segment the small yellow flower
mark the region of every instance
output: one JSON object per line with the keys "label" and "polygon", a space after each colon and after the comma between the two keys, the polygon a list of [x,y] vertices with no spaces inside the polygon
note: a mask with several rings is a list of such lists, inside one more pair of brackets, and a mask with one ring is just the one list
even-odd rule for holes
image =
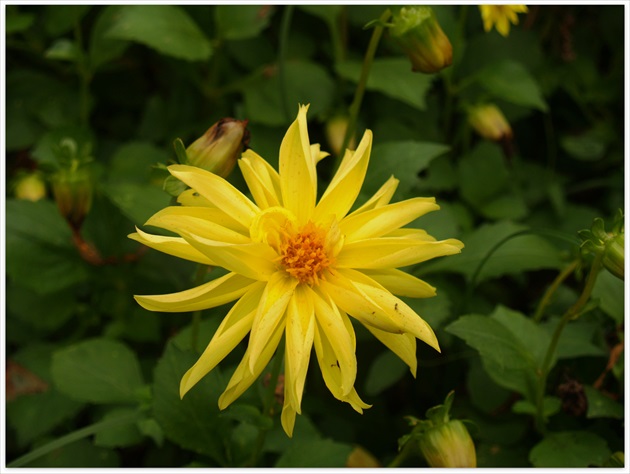
{"label": "small yellow flower", "polygon": [[518,24],[518,13],[524,13],[528,11],[527,5],[479,5],[479,7],[484,25],[484,31],[489,32],[495,25],[497,30],[502,36],[507,37],[510,30],[510,23],[515,25]]}
{"label": "small yellow flower", "polygon": [[509,123],[499,108],[492,104],[484,104],[472,107],[468,111],[468,120],[471,126],[484,138],[493,141],[511,140],[513,133]]}
{"label": "small yellow flower", "polygon": [[230,271],[224,276],[186,291],[166,295],[136,296],[137,302],[150,311],[183,312],[210,308],[237,300],[197,362],[184,374],[179,388],[182,397],[249,334],[247,351],[218,402],[222,410],[234,401],[256,380],[271,359],[283,335],[285,339],[284,404],[281,419],[284,430],[291,437],[296,415],[300,413],[305,379],[313,346],[326,385],[336,398],[350,404],[358,413],[367,407],[354,388],[357,370],[355,333],[349,315],[356,319],[416,372],[416,337],[440,350],[432,328],[397,296],[431,297],[436,290],[422,280],[396,269],[441,256],[459,253],[464,244],[452,238],[439,242],[422,230],[401,227],[428,212],[439,209],[434,198],[416,198],[389,204],[398,183],[392,176],[370,200],[349,214],[364,180],[372,145],[372,132],[366,131],[356,151],[348,151],[330,184],[317,203],[316,163],[327,154],[309,142],[306,119],[308,106],[302,106],[280,145],[279,173],[251,149],[246,151],[238,163],[253,198],[253,202],[217,174],[186,165],[170,165],[169,172],[192,188],[179,195],[180,206],[167,207],[150,218],[147,224],[169,230],[182,237],[153,236],[139,229],[129,237],[163,252],[204,264],[220,266]]}

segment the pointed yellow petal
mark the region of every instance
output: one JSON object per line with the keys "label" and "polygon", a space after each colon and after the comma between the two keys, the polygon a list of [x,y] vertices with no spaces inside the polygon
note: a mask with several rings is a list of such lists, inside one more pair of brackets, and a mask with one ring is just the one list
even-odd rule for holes
{"label": "pointed yellow petal", "polygon": [[234,272],[255,280],[267,281],[276,270],[276,265],[274,261],[278,256],[269,245],[263,243],[257,242],[242,244],[232,244],[206,239],[197,235],[191,234],[180,230],[182,237],[194,247],[222,267]]}
{"label": "pointed yellow petal", "polygon": [[423,215],[440,208],[435,202],[435,198],[422,198],[418,197],[373,209],[345,218],[339,223],[341,231],[345,234],[345,242],[349,243],[354,241],[382,236],[403,226]]}
{"label": "pointed yellow petal", "polygon": [[303,285],[298,285],[287,307],[285,336],[286,340],[285,371],[285,402],[288,394],[289,401],[297,412],[302,413],[300,409],[306,375],[309,363],[313,340],[315,318],[312,297],[312,291]]}
{"label": "pointed yellow petal", "polygon": [[389,203],[395,192],[400,181],[392,176],[381,186],[381,187],[368,201],[348,215],[353,216],[357,214],[389,204]]}
{"label": "pointed yellow petal", "polygon": [[177,202],[183,206],[198,207],[204,207],[217,208],[213,204],[193,189],[187,189],[181,193],[177,198]]}
{"label": "pointed yellow petal", "polygon": [[435,242],[436,240],[433,236],[429,235],[426,231],[422,229],[405,228],[401,228],[390,232],[384,235],[384,237],[392,237],[412,239],[430,242]]}
{"label": "pointed yellow petal", "polygon": [[393,352],[404,362],[408,365],[413,376],[416,377],[417,369],[416,344],[416,338],[410,333],[397,334],[389,333],[373,327],[369,325],[364,325],[368,330],[388,348]]}
{"label": "pointed yellow petal", "polygon": [[[423,319],[411,308],[405,303],[374,281],[362,273],[355,270],[347,269],[339,270],[339,274],[345,279],[370,301],[376,304],[378,308],[375,314],[381,313],[381,318],[386,318],[400,328],[398,331],[389,331],[400,333],[410,333],[417,338],[422,340],[432,347],[439,351],[439,345],[433,330],[427,322]],[[349,314],[353,315],[352,311],[348,311]]]}
{"label": "pointed yellow petal", "polygon": [[277,172],[261,157],[250,149],[244,152],[238,163],[244,178],[248,186],[257,205],[263,210],[269,207],[280,206],[282,202],[280,183],[280,178]]}
{"label": "pointed yellow petal", "polygon": [[372,134],[370,130],[366,130],[362,139],[354,153],[350,154],[346,154],[339,168],[319,202],[316,208],[314,218],[317,221],[321,220],[332,214],[339,220],[345,216],[352,206],[358,196],[364,180],[370,156],[372,141]]}
{"label": "pointed yellow petal", "polygon": [[346,244],[337,257],[337,267],[362,268],[397,268],[419,263],[433,258],[460,253],[464,245],[459,241],[454,239],[432,242],[421,241],[413,239],[389,238],[380,238],[368,239]]}
{"label": "pointed yellow petal", "polygon": [[145,224],[148,225],[163,228],[181,235],[186,233],[200,236],[210,240],[214,240],[227,243],[247,243],[251,241],[249,237],[230,228],[223,224],[231,224],[224,219],[220,210],[203,207],[193,207],[171,206],[163,209],[152,216]]}
{"label": "pointed yellow petal", "polygon": [[161,295],[139,295],[133,296],[139,304],[146,309],[151,311],[174,312],[186,312],[207,309],[227,303],[241,297],[255,281],[234,273],[230,273],[224,276],[190,289],[176,293]]}
{"label": "pointed yellow petal", "polygon": [[185,373],[180,382],[180,398],[184,396],[199,380],[216,367],[226,355],[230,353],[249,332],[265,285],[262,281],[251,285],[249,289],[232,308],[222,322],[205,350],[194,365]]}
{"label": "pointed yellow petal", "polygon": [[426,298],[435,296],[436,292],[435,288],[424,281],[403,271],[396,269],[366,269],[361,272],[374,280],[395,295],[417,298]]}
{"label": "pointed yellow petal", "polygon": [[279,161],[280,179],[284,206],[294,214],[301,223],[306,223],[311,217],[315,204],[317,192],[317,180],[314,162],[312,158],[307,128],[306,115],[309,106],[300,106],[297,119],[290,126],[281,144]]}
{"label": "pointed yellow petal", "polygon": [[253,203],[237,189],[224,179],[217,175],[202,169],[185,165],[172,165],[167,168],[171,174],[192,188],[209,201],[215,206],[220,209],[243,225],[248,228],[256,214],[259,210],[257,206]]}
{"label": "pointed yellow petal", "polygon": [[349,403],[357,412],[362,413],[362,410],[371,406],[362,401],[353,387],[348,394],[344,394],[341,385],[341,381],[342,377],[337,357],[328,338],[318,322],[315,326],[314,345],[319,366],[326,385],[334,397],[341,401]]}
{"label": "pointed yellow petal", "polygon": [[325,152],[321,151],[319,142],[318,144],[314,144],[310,145],[311,155],[314,162],[316,164],[324,158],[331,155],[327,152]]}
{"label": "pointed yellow petal", "polygon": [[258,359],[266,346],[271,335],[276,329],[280,325],[284,326],[286,308],[293,294],[298,282],[283,271],[278,271],[272,275],[268,282],[255,318],[250,336],[248,349],[250,354],[250,370],[253,371]]}
{"label": "pointed yellow petal", "polygon": [[281,423],[284,430],[288,437],[292,438],[295,421],[297,412],[290,402],[287,401],[286,390],[286,385],[285,388],[285,399],[281,416]]}
{"label": "pointed yellow petal", "polygon": [[128,237],[149,247],[159,251],[176,257],[215,267],[216,263],[200,252],[193,247],[182,238],[178,237],[172,237],[160,236],[146,233],[136,227],[136,233],[131,233]]}
{"label": "pointed yellow petal", "polygon": [[[349,333],[348,327],[344,322],[341,314],[335,304],[330,301],[327,296],[319,294],[313,291],[313,300],[317,321],[326,338],[330,343],[335,359],[332,363],[336,365],[340,372],[339,386],[342,396],[346,396],[351,392],[356,378],[357,368],[357,364],[353,338]],[[354,333],[354,329],[350,326],[350,330]]]}
{"label": "pointed yellow petal", "polygon": [[221,410],[225,409],[228,406],[248,389],[251,385],[260,375],[271,359],[278,346],[280,340],[284,332],[285,327],[283,319],[276,328],[265,343],[262,351],[256,359],[255,363],[251,365],[251,351],[249,346],[244,356],[232,376],[225,391],[220,397],[218,403]]}

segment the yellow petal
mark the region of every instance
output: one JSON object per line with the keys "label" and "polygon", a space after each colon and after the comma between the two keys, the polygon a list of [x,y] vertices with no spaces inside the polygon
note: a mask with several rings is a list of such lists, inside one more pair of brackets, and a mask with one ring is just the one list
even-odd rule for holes
{"label": "yellow petal", "polygon": [[422,198],[418,197],[380,207],[347,217],[340,222],[340,228],[345,237],[346,244],[354,241],[382,236],[403,226],[423,215],[440,208],[435,202],[435,198]]}
{"label": "yellow petal", "polygon": [[[355,270],[346,269],[339,271],[340,276],[348,281],[362,294],[370,301],[377,305],[383,317],[388,319],[401,329],[398,331],[391,331],[389,332],[410,333],[417,338],[422,340],[432,347],[439,351],[439,344],[432,328],[411,308],[405,303],[374,281],[362,273]],[[348,311],[349,314],[353,315],[352,311]],[[375,313],[379,314],[378,309]]]}
{"label": "yellow petal", "polygon": [[372,134],[370,130],[366,130],[362,139],[354,153],[345,155],[339,168],[335,174],[319,202],[316,208],[314,218],[317,221],[321,220],[332,214],[340,221],[349,211],[358,196],[364,180],[370,156],[372,141]]}
{"label": "yellow petal", "polygon": [[228,274],[199,286],[177,293],[161,295],[138,295],[134,296],[137,302],[146,309],[151,311],[174,312],[186,312],[207,309],[227,303],[241,297],[256,281],[234,273]]}
{"label": "yellow petal", "polygon": [[300,407],[313,341],[315,317],[311,292],[305,285],[299,285],[296,289],[287,306],[285,335],[286,341],[285,370],[285,403],[288,398],[297,413],[301,413]]}
{"label": "yellow petal", "polygon": [[416,298],[426,298],[435,296],[436,292],[435,288],[424,281],[403,271],[396,269],[366,269],[361,272],[371,278],[395,295]]}
{"label": "yellow petal", "polygon": [[268,282],[255,318],[250,336],[248,349],[250,354],[250,370],[254,372],[254,367],[258,359],[266,346],[271,335],[280,324],[284,327],[285,317],[285,311],[297,285],[298,281],[287,274],[283,271],[278,271],[272,275]]}
{"label": "yellow petal", "polygon": [[217,208],[213,204],[193,189],[188,189],[179,194],[177,198],[177,202],[183,206],[198,207],[204,207]]}
{"label": "yellow petal", "polygon": [[194,207],[170,206],[163,209],[152,216],[145,224],[148,225],[163,228],[181,235],[185,232],[189,234],[198,235],[207,239],[228,243],[246,243],[250,242],[250,238],[226,226],[232,224],[221,216],[223,213],[217,209],[202,207]]}
{"label": "yellow petal", "polygon": [[310,145],[311,156],[313,160],[314,164],[316,164],[324,158],[331,155],[327,152],[325,152],[321,151],[319,142],[318,144],[314,144]]}
{"label": "yellow petal", "polygon": [[365,327],[388,348],[393,352],[404,362],[408,365],[413,376],[416,377],[417,369],[416,344],[416,339],[411,333],[395,334],[391,333],[366,325]]}
{"label": "yellow petal", "polygon": [[295,421],[297,412],[291,403],[287,400],[286,391],[286,385],[285,387],[285,398],[282,412],[281,417],[281,423],[284,430],[288,437],[292,438]]}
{"label": "yellow petal", "polygon": [[432,242],[422,241],[413,239],[380,237],[380,238],[368,239],[346,244],[337,257],[337,267],[364,268],[397,268],[419,263],[433,258],[460,253],[464,245],[459,241],[454,239]]}
{"label": "yellow petal", "polygon": [[239,167],[257,205],[263,210],[269,207],[278,206],[282,205],[282,200],[280,184],[280,178],[276,170],[257,154],[253,150],[249,149],[243,153],[242,158],[238,161]]}
{"label": "yellow petal", "polygon": [[400,228],[402,229],[397,229],[384,235],[384,237],[394,237],[412,239],[423,241],[434,242],[437,240],[433,236],[429,235],[425,230],[421,229],[405,228]]}
{"label": "yellow petal", "polygon": [[197,361],[182,377],[180,385],[180,397],[184,396],[199,380],[216,367],[219,362],[236,347],[251,329],[252,323],[265,286],[264,282],[258,282],[251,285],[249,289],[231,309],[221,323],[207,347]]}
{"label": "yellow petal", "polygon": [[368,201],[348,215],[353,216],[357,214],[389,204],[389,203],[395,192],[400,181],[392,176],[391,176]]}
{"label": "yellow petal", "polygon": [[176,257],[215,267],[216,263],[210,259],[205,255],[194,248],[181,237],[172,237],[160,236],[146,233],[136,227],[137,232],[129,235],[128,237],[156,250]]}
{"label": "yellow petal", "polygon": [[251,385],[260,375],[271,359],[283,334],[285,326],[283,319],[269,337],[260,353],[253,364],[251,362],[251,349],[249,346],[243,358],[236,369],[231,378],[226,389],[220,397],[218,403],[221,410],[225,409],[228,406],[248,389]]}
{"label": "yellow petal", "polygon": [[172,165],[167,168],[171,174],[195,190],[214,205],[236,220],[248,229],[259,208],[232,185],[220,176],[199,168],[185,165]]}
{"label": "yellow petal", "polygon": [[332,347],[331,342],[327,337],[325,333],[318,322],[315,326],[314,345],[319,366],[326,385],[334,397],[341,401],[349,403],[353,409],[360,413],[371,406],[362,401],[353,387],[348,394],[344,394],[341,385],[341,373],[336,354]]}
{"label": "yellow petal", "polygon": [[245,276],[255,280],[267,281],[276,270],[276,265],[274,261],[278,256],[269,245],[259,242],[255,242],[244,244],[227,244],[223,242],[215,241],[181,231],[180,231],[183,238],[198,250],[205,254],[218,265],[228,270]]}
{"label": "yellow petal", "polygon": [[[340,379],[339,384],[342,396],[347,396],[351,391],[356,380],[357,364],[354,343],[354,329],[343,322],[343,317],[347,317],[339,311],[336,305],[326,296],[313,291],[313,300],[317,321],[326,338],[330,343],[335,359],[332,363],[336,365],[340,371]],[[353,332],[351,337],[349,330]]]}
{"label": "yellow petal", "polygon": [[297,119],[290,126],[281,144],[279,161],[280,179],[284,206],[296,216],[300,223],[306,223],[311,217],[315,204],[317,192],[317,180],[314,162],[312,158],[307,128],[306,115],[309,106],[300,106]]}

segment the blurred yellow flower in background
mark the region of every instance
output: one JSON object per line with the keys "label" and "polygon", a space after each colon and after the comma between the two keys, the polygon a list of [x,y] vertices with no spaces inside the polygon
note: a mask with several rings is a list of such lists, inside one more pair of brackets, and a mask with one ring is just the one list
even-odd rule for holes
{"label": "blurred yellow flower in background", "polygon": [[504,37],[508,36],[510,29],[510,23],[515,25],[518,24],[518,13],[524,13],[528,11],[527,5],[479,5],[479,7],[484,25],[484,31],[489,32],[494,25],[497,31]]}
{"label": "blurred yellow flower in background", "polygon": [[182,397],[249,334],[247,350],[218,402],[222,410],[234,401],[259,377],[285,335],[284,404],[281,419],[284,430],[291,437],[296,415],[300,413],[306,374],[313,346],[326,385],[336,398],[350,404],[358,413],[367,407],[354,388],[357,370],[355,333],[349,315],[358,321],[416,372],[416,338],[440,350],[432,328],[397,296],[431,297],[436,289],[425,282],[398,269],[441,256],[459,253],[464,245],[456,239],[437,241],[421,229],[401,228],[425,213],[439,209],[434,198],[419,197],[389,204],[399,182],[391,176],[372,198],[349,214],[364,181],[371,150],[372,132],[366,131],[355,152],[348,150],[330,184],[317,203],[316,163],[327,155],[309,141],[306,119],[308,106],[302,106],[280,145],[279,173],[251,149],[244,153],[238,163],[253,198],[253,202],[220,176],[192,166],[170,165],[170,173],[192,188],[179,195],[179,206],[167,207],[150,218],[147,224],[172,231],[181,237],[154,236],[139,229],[130,237],[162,252],[204,264],[227,268],[228,274],[189,290],[167,295],[135,296],[139,304],[152,311],[185,312],[215,307],[237,300],[197,362],[183,376],[179,390]]}

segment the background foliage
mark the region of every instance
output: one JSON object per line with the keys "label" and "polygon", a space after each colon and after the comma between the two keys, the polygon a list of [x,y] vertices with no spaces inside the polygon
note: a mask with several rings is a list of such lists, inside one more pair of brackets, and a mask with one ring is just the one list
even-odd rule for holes
{"label": "background foliage", "polygon": [[[284,435],[277,419],[261,414],[262,379],[225,412],[219,412],[216,401],[243,352],[236,351],[180,401],[179,378],[195,359],[189,315],[145,312],[131,295],[170,293],[191,287],[196,266],[151,250],[145,252],[125,236],[171,200],[161,187],[165,174],[153,165],[175,159],[172,143],[178,136],[188,145],[221,117],[248,119],[252,148],[276,166],[280,142],[300,103],[310,103],[310,139],[330,151],[334,145],[325,130],[336,117],[347,117],[371,31],[362,27],[382,13],[382,6],[149,6],[47,6],[7,5],[6,10],[6,238],[7,462],[57,440],[57,448],[24,464],[30,467],[96,467],[243,466],[344,467],[354,446],[361,445],[385,466],[397,456],[397,439],[410,431],[403,416],[420,416],[455,389],[454,416],[472,421],[479,466],[603,466],[614,452],[623,450],[623,282],[602,270],[588,306],[562,333],[544,389],[545,430],[536,429],[536,384],[553,333],[561,315],[578,299],[590,263],[587,256],[559,287],[539,321],[533,317],[547,287],[578,255],[577,230],[589,227],[597,215],[610,223],[624,196],[623,114],[624,6],[532,6],[506,39],[494,31],[484,32],[477,7],[439,6],[433,8],[455,51],[453,65],[435,75],[412,74],[409,61],[386,33],[378,48],[359,115],[358,133],[369,127],[376,137],[364,193],[374,192],[391,173],[401,180],[396,199],[435,194],[442,209],[413,223],[439,238],[457,237],[467,245],[461,254],[410,269],[439,289],[435,299],[408,301],[436,330],[442,354],[420,346],[418,378],[413,380],[403,363],[357,326],[359,371],[357,389],[373,407],[360,416],[330,396],[317,370],[309,371],[303,406],[292,440]],[[38,169],[48,178],[67,138],[75,141],[75,153],[89,159],[94,185],[93,205],[81,228],[81,237],[97,249],[102,260],[91,263],[78,251],[72,230],[57,210],[51,194],[34,203],[14,196],[21,178]],[[481,101],[497,103],[512,126],[515,138],[506,146],[480,139],[466,122],[466,107]],[[200,341],[208,341],[227,310],[221,307],[203,312]],[[326,159],[318,166],[321,182],[329,180],[336,158]],[[266,432],[262,453],[256,460],[254,448],[260,432]],[[243,190],[245,185],[237,169],[229,179]],[[403,466],[424,466],[418,456],[405,459]]]}

